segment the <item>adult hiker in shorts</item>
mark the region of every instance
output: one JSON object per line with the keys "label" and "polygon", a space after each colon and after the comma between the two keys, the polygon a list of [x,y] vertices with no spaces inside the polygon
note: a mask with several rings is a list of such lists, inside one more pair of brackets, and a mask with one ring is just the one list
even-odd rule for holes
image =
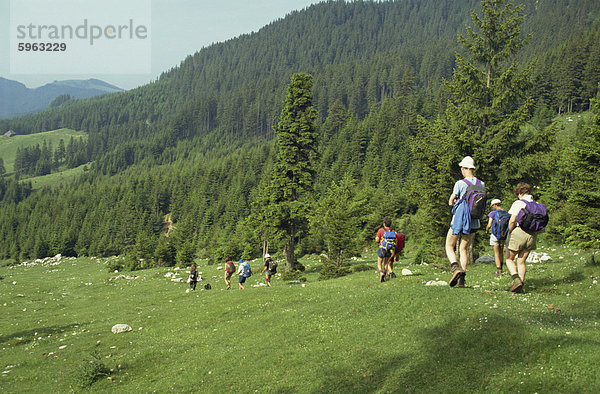
{"label": "adult hiker in shorts", "polygon": [[272,260],[271,256],[267,253],[264,257],[265,264],[263,269],[262,272],[265,273],[265,279],[268,286],[271,287],[271,277],[277,273],[277,264],[276,262]]}
{"label": "adult hiker in shorts", "polygon": [[[522,294],[526,271],[526,260],[531,250],[536,249],[536,233],[522,230],[516,219],[520,211],[527,206],[523,200],[530,201],[534,201],[531,192],[531,185],[522,182],[515,187],[514,192],[518,199],[512,205],[508,212],[511,216],[508,227],[510,234],[507,245],[508,253],[506,260],[506,265],[513,279],[513,284],[510,291]],[[514,262],[516,257],[517,263]]]}
{"label": "adult hiker in shorts", "polygon": [[397,278],[393,271],[394,267],[394,263],[398,261],[400,255],[401,257],[405,244],[405,234],[401,232],[396,232],[395,226],[390,226],[391,231],[395,232],[396,238],[396,242],[394,251],[393,255],[389,259],[389,267],[390,271],[389,276],[391,278]]}
{"label": "adult hiker in shorts", "polygon": [[486,234],[490,234],[490,244],[493,248],[496,268],[496,276],[501,276],[503,272],[504,250],[505,243],[505,239],[498,239],[491,231],[494,220],[496,215],[501,211],[506,212],[502,209],[501,204],[501,200],[497,199],[493,199],[491,202],[492,211],[488,214],[488,223],[486,227]]}
{"label": "adult hiker in shorts", "polygon": [[385,218],[383,222],[383,227],[378,230],[375,239],[379,246],[378,251],[378,269],[380,277],[380,282],[385,282],[386,274],[391,276],[392,272],[389,263],[390,258],[393,257],[395,250],[395,241],[396,237],[395,233],[391,231],[391,219]]}
{"label": "adult hiker in shorts", "polygon": [[[447,203],[453,207],[453,215],[450,228],[447,233],[445,245],[446,254],[451,264],[451,269],[452,275],[449,284],[452,287],[456,286],[461,287],[465,287],[465,278],[468,259],[468,250],[470,245],[474,239],[475,233],[480,227],[480,220],[476,218],[471,218],[471,212],[465,198],[470,185],[477,185],[484,190],[485,186],[483,182],[474,176],[475,165],[472,157],[466,155],[459,164],[463,178],[455,183],[452,193]],[[456,255],[455,248],[459,241],[460,262]]]}

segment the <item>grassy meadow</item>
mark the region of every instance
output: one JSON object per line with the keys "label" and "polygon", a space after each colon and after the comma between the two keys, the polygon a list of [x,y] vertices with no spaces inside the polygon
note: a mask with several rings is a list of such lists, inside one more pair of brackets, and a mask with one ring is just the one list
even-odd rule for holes
{"label": "grassy meadow", "polygon": [[10,138],[2,136],[0,136],[0,156],[4,161],[4,163],[7,173],[13,173],[14,169],[14,163],[16,156],[17,148],[30,147],[39,144],[41,148],[45,140],[48,143],[52,142],[53,148],[57,148],[61,139],[63,139],[66,147],[68,145],[70,138],[79,139],[80,137],[87,138],[87,134],[86,133],[65,128],[55,130],[25,135],[16,135]]}
{"label": "grassy meadow", "polygon": [[[600,267],[589,262],[589,254],[562,248],[537,250],[551,256],[551,260],[530,263],[524,294],[510,294],[510,276],[496,278],[494,265],[476,264],[469,268],[466,289],[426,285],[428,281],[449,280],[449,268],[432,265],[409,265],[407,256],[396,269],[409,268],[413,274],[378,283],[373,253],[352,264],[368,264],[374,269],[337,279],[318,281],[320,263],[317,256],[300,259],[307,267],[305,286],[287,283],[276,277],[271,288],[264,287],[260,261],[250,262],[254,273],[243,292],[236,287],[226,291],[218,266],[199,263],[203,279],[195,292],[186,292],[188,285],[164,277],[169,271],[187,279],[186,269],[160,268],[121,274],[139,276],[135,279],[116,278],[122,273],[108,272],[105,258],[47,259],[42,263],[0,267],[0,342],[1,392],[61,392],[86,390],[116,392],[435,392],[594,392],[600,389],[600,341],[599,310],[600,288],[596,282]],[[129,324],[134,330],[114,335],[110,328],[118,323]],[[208,282],[213,290],[199,290]]]}

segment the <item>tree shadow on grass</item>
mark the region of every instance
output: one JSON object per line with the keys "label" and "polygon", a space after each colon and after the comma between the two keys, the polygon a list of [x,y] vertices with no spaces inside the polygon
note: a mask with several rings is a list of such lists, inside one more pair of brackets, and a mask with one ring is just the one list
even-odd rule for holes
{"label": "tree shadow on grass", "polygon": [[[416,392],[465,392],[490,390],[489,386],[496,375],[503,373],[514,364],[518,368],[529,361],[536,362],[538,357],[543,356],[540,349],[546,346],[555,346],[556,338],[552,337],[542,341],[529,341],[531,328],[524,319],[507,318],[499,313],[490,312],[485,314],[448,322],[443,325],[430,328],[423,327],[417,332],[412,333],[413,343],[408,346],[404,346],[392,343],[382,352],[389,355],[379,359],[364,354],[356,355],[351,368],[342,368],[336,363],[334,367],[324,367],[318,392],[362,392],[383,391]],[[366,367],[357,373],[356,365],[366,365],[371,367],[370,372],[365,373]],[[493,386],[497,391],[503,388]]]}
{"label": "tree shadow on grass", "polygon": [[532,285],[538,290],[545,293],[544,289],[553,288],[559,285],[569,284],[582,282],[587,279],[587,278],[582,271],[573,271],[565,276],[558,278],[547,277],[526,279],[525,286]]}
{"label": "tree shadow on grass", "polygon": [[35,328],[24,330],[7,335],[0,335],[0,344],[13,345],[11,346],[24,345],[33,341],[35,337],[47,337],[50,335],[54,336],[63,333],[68,330],[72,330],[76,328],[79,328],[84,324],[78,323],[60,326],[52,326]]}

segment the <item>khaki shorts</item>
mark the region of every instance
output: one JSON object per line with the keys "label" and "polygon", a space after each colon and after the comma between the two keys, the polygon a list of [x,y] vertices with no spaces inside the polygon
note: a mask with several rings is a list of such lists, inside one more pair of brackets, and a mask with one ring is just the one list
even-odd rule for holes
{"label": "khaki shorts", "polygon": [[508,249],[516,252],[525,250],[530,251],[536,249],[536,235],[526,232],[519,227],[516,227],[511,233],[508,242]]}

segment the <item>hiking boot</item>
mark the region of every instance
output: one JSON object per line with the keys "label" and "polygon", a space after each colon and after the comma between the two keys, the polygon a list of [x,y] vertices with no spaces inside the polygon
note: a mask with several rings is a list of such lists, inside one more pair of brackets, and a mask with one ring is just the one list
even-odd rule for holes
{"label": "hiking boot", "polygon": [[456,265],[452,267],[452,275],[449,284],[452,288],[453,287],[458,283],[459,278],[463,277],[464,278],[465,273],[459,265]]}
{"label": "hiking boot", "polygon": [[456,287],[459,288],[465,288],[465,278],[466,274],[464,272],[463,275],[458,278],[457,285]]}
{"label": "hiking boot", "polygon": [[385,282],[385,275],[382,271],[380,274],[380,281],[381,283]]}
{"label": "hiking boot", "polygon": [[516,293],[523,293],[523,283],[521,279],[519,278],[515,278],[511,287],[510,291]]}
{"label": "hiking boot", "polygon": [[497,269],[496,274],[497,278],[498,277],[502,276],[503,272],[503,270],[501,269]]}
{"label": "hiking boot", "polygon": [[394,272],[393,271],[390,275],[390,278],[396,278],[396,276]]}

